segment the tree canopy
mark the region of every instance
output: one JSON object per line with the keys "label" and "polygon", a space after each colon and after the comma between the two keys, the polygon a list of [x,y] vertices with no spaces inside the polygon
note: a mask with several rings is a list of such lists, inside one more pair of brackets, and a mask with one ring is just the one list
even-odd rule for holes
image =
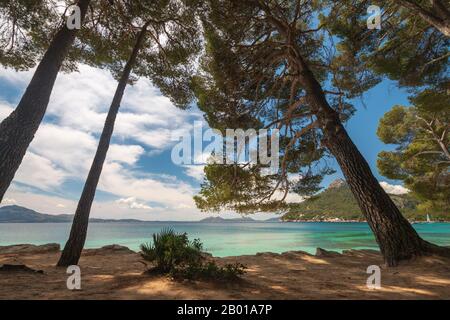
{"label": "tree canopy", "polygon": [[420,208],[424,210],[440,210],[444,212],[450,211],[450,175],[448,169],[450,165],[450,153],[449,149],[450,143],[450,98],[445,89],[436,90],[426,90],[411,98],[412,107],[396,106],[381,118],[377,133],[383,142],[398,146],[394,151],[384,151],[380,153],[377,164],[381,174],[391,179],[403,180],[405,184],[422,202]]}
{"label": "tree canopy", "polygon": [[[347,65],[357,63],[380,79],[386,76],[391,79],[398,81],[399,85],[417,91],[426,86],[432,86],[444,82],[448,79],[448,66],[450,37],[444,34],[420,15],[409,5],[405,6],[404,3],[416,3],[428,9],[430,2],[440,3],[440,1],[394,1],[344,0],[337,2],[332,2],[330,13],[322,18],[335,36],[340,39],[339,48],[342,64]],[[381,29],[368,30],[367,25],[367,9],[371,5],[378,5],[382,8]]]}
{"label": "tree canopy", "polygon": [[[81,42],[79,53],[81,61],[95,67],[110,69],[115,78],[119,78],[135,44],[138,33],[146,27],[146,34],[144,42],[139,52],[139,56],[133,69],[133,74],[137,77],[141,76],[151,79],[153,83],[179,107],[187,107],[192,98],[191,93],[186,86],[189,82],[187,79],[194,71],[192,62],[200,50],[201,44],[199,23],[195,14],[198,1],[194,0],[180,1],[169,0],[151,1],[143,1],[115,0],[112,4],[108,2],[99,2],[93,13],[95,18],[93,23],[88,24],[80,36]],[[130,82],[136,80],[132,78]]]}
{"label": "tree canopy", "polygon": [[[206,178],[199,196],[195,198],[197,205],[204,210],[216,210],[220,207],[246,212],[282,209],[288,192],[295,192],[301,195],[311,195],[319,191],[323,176],[333,172],[328,163],[329,150],[324,143],[323,133],[318,123],[314,108],[298,76],[299,71],[296,65],[297,54],[302,57],[322,86],[327,99],[334,111],[338,113],[341,121],[345,122],[355,112],[351,101],[379,82],[377,77],[364,68],[364,64],[354,60],[350,63],[343,63],[343,54],[339,51],[341,43],[337,41],[327,26],[329,22],[321,17],[330,8],[325,1],[270,2],[254,1],[245,2],[208,0],[209,5],[203,17],[206,41],[206,51],[201,62],[202,72],[193,80],[199,106],[211,127],[220,129],[229,128],[275,128],[280,130],[281,169],[277,174],[261,176],[262,166],[249,167],[246,163],[226,166],[211,164],[205,169]],[[282,34],[277,23],[289,29],[288,34]],[[290,48],[293,42],[296,48]]]}
{"label": "tree canopy", "polygon": [[0,64],[7,67],[11,67],[17,70],[25,70],[34,67],[40,59],[45,51],[49,41],[61,22],[61,17],[57,12],[56,2],[47,0],[45,1],[39,0],[0,0]]}

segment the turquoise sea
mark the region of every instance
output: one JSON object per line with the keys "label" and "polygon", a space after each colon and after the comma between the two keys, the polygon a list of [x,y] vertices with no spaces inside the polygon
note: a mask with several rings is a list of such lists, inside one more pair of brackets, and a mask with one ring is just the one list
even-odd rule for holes
{"label": "turquoise sea", "polygon": [[[233,222],[217,223],[169,222],[116,223],[90,223],[86,248],[96,248],[110,244],[118,244],[126,246],[137,251],[141,243],[150,241],[152,234],[157,232],[164,228],[170,227],[179,232],[187,232],[191,239],[200,238],[209,252],[218,257],[248,254],[254,254],[258,252],[275,252],[279,253],[294,250],[300,250],[314,253],[317,247],[339,251],[350,249],[377,249],[374,237],[366,223],[303,223],[259,222],[237,223]],[[7,224],[0,224],[0,246],[23,243],[39,244],[52,243],[59,243],[63,246],[67,238],[70,227],[69,223],[19,224]],[[437,244],[450,246],[450,223],[432,223],[430,224],[415,224],[414,227],[423,238]]]}

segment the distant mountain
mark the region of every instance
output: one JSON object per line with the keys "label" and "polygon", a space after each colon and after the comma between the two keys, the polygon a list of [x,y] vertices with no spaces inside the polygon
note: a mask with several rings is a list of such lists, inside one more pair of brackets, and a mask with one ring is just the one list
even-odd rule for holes
{"label": "distant mountain", "polygon": [[[40,213],[30,209],[15,205],[0,207],[0,223],[70,223],[73,219],[73,215],[52,215]],[[257,221],[249,217],[246,217],[230,219],[226,219],[219,217],[209,217],[197,222],[202,223],[223,223],[234,222],[239,223],[252,222]],[[115,220],[111,219],[103,219],[93,218],[89,220],[91,223],[110,222],[147,222],[145,221],[130,219]],[[177,221],[153,221],[156,222],[170,222],[177,223]]]}
{"label": "distant mountain", "polygon": [[282,221],[282,217],[275,217],[273,218],[272,218],[264,220],[264,222],[280,222]]}
{"label": "distant mountain", "polygon": [[[291,205],[290,211],[282,217],[282,221],[337,221],[341,220],[350,221],[363,221],[364,218],[358,205],[347,183],[341,179],[332,182],[326,190],[308,199],[301,203]],[[431,216],[432,220],[443,221],[450,221],[450,212],[420,212],[417,208],[420,202],[408,194],[398,195],[391,194],[390,196],[402,212],[404,216],[410,220],[417,221],[425,221],[427,213]]]}
{"label": "distant mountain", "polygon": [[209,217],[198,221],[201,223],[224,223],[235,222],[239,223],[246,222],[254,222],[257,221],[249,217],[236,218],[230,219],[225,219],[221,217]]}
{"label": "distant mountain", "polygon": [[[30,209],[20,206],[14,205],[10,206],[0,207],[0,223],[63,223],[72,222],[73,218],[73,215],[52,215],[40,213]],[[94,223],[99,222],[139,222],[139,220],[127,219],[123,220],[101,219],[93,218],[89,221]]]}

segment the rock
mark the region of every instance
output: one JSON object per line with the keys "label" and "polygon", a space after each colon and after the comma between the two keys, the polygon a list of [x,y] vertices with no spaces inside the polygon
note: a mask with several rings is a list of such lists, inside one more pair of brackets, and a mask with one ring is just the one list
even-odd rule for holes
{"label": "rock", "polygon": [[315,256],[320,257],[336,257],[341,256],[341,254],[337,252],[333,251],[329,251],[321,248],[318,248],[317,247]]}
{"label": "rock", "polygon": [[30,268],[25,265],[17,265],[5,264],[1,266],[0,267],[0,272],[22,272],[37,273],[42,274],[44,273],[43,270],[35,270]]}
{"label": "rock", "polygon": [[352,249],[348,250],[344,250],[342,254],[344,255],[351,256],[368,256],[366,255],[379,256],[380,254],[380,252],[376,250],[368,249],[360,249],[358,250]]}
{"label": "rock", "polygon": [[120,254],[133,254],[137,253],[135,252],[128,248],[128,247],[115,244],[110,245],[104,246],[98,249],[90,249],[84,250],[84,255],[94,255],[107,253]]}
{"label": "rock", "polygon": [[260,252],[256,253],[256,256],[261,257],[276,257],[280,256],[280,254],[272,252]]}
{"label": "rock", "polygon": [[286,251],[288,252],[284,252],[281,254],[283,257],[292,258],[297,258],[304,255],[310,256],[312,255],[307,252],[303,251]]}
{"label": "rock", "polygon": [[0,246],[0,254],[37,254],[55,252],[59,252],[60,250],[60,245],[56,243],[51,243],[49,244],[41,245],[23,244],[7,246]]}
{"label": "rock", "polygon": [[132,250],[125,246],[117,245],[118,244],[113,244],[111,245],[104,246],[100,249],[102,250],[119,251],[129,252],[133,252]]}

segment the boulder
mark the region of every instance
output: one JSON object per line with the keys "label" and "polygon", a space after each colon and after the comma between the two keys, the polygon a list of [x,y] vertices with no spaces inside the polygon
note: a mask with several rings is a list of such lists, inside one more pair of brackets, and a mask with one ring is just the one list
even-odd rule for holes
{"label": "boulder", "polygon": [[260,252],[256,253],[256,256],[261,257],[279,257],[280,255],[280,254],[272,252]]}
{"label": "boulder", "polygon": [[59,252],[60,250],[60,245],[56,243],[52,243],[48,244],[40,245],[24,244],[5,246],[0,246],[0,254],[37,254],[55,252]]}
{"label": "boulder", "polygon": [[113,245],[108,245],[101,247],[101,250],[118,251],[129,252],[133,252],[132,250],[125,246],[118,245],[116,244],[111,244]]}
{"label": "boulder", "polygon": [[299,258],[299,256],[303,256],[305,255],[310,256],[312,255],[307,252],[303,251],[286,251],[288,252],[283,252],[281,255],[284,257],[292,259]]}
{"label": "boulder", "polygon": [[367,256],[379,256],[380,254],[380,252],[376,250],[368,249],[361,249],[357,250],[351,249],[349,250],[345,250],[343,251],[343,255],[352,256],[360,256],[358,257]]}
{"label": "boulder", "polygon": [[88,255],[87,256],[91,255],[106,254],[111,254],[109,253],[116,254],[133,254],[137,253],[135,252],[128,248],[128,247],[115,244],[111,244],[113,245],[107,245],[102,247],[98,249],[90,249],[84,250],[84,255]]}
{"label": "boulder", "polygon": [[329,251],[321,248],[318,248],[317,247],[315,256],[320,257],[336,257],[341,256],[341,254],[337,252],[333,251]]}

